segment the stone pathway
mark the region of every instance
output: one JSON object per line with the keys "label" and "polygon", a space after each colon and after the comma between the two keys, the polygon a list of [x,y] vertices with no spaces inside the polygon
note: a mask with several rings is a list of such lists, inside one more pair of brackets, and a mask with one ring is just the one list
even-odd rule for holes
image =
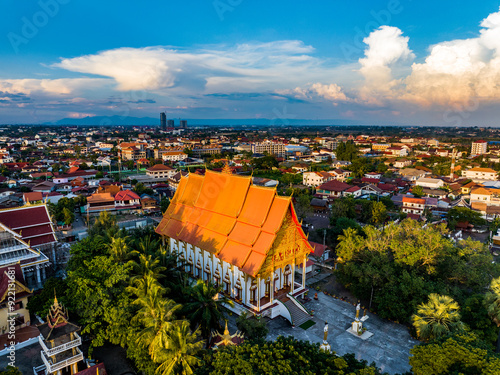
{"label": "stone pathway", "polygon": [[389,374],[402,373],[410,370],[408,358],[410,349],[420,342],[411,337],[405,326],[384,320],[368,312],[369,319],[364,322],[364,327],[374,335],[365,341],[346,332],[355,317],[355,306],[322,293],[318,293],[318,301],[313,299],[304,305],[315,312],[312,320],[317,323],[306,331],[298,327],[292,328],[286,319],[278,318],[268,322],[269,334],[267,340],[274,340],[279,336],[292,336],[300,340],[321,343],[323,339],[324,322],[328,320],[329,328],[328,341],[333,351],[341,355],[348,353],[355,353],[357,359],[363,359],[370,363],[374,361],[378,367]]}

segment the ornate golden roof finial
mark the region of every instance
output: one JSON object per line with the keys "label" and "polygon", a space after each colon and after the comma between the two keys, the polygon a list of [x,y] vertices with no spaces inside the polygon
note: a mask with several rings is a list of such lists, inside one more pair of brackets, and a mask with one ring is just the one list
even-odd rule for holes
{"label": "ornate golden roof finial", "polygon": [[231,175],[232,173],[232,171],[229,165],[229,161],[230,160],[226,159],[224,167],[222,169],[222,173]]}
{"label": "ornate golden roof finial", "polygon": [[54,302],[54,306],[57,307],[59,306],[56,294],[56,291],[54,287],[54,295],[55,297]]}

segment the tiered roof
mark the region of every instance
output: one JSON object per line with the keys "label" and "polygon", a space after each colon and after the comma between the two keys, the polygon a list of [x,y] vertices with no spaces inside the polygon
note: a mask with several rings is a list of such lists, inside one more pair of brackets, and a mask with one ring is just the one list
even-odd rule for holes
{"label": "tiered roof", "polygon": [[3,266],[12,265],[18,263],[23,267],[37,263],[44,263],[48,261],[48,258],[41,252],[30,247],[29,244],[22,240],[21,235],[12,230],[0,222],[0,265]]}
{"label": "tiered roof", "polygon": [[8,228],[21,235],[22,240],[29,243],[33,247],[45,245],[53,243],[57,241],[46,205],[41,205],[27,206],[5,209],[0,211],[0,223],[3,223]]}
{"label": "tiered roof", "polygon": [[55,297],[53,306],[52,304],[46,318],[46,322],[38,326],[39,329],[45,340],[53,340],[65,336],[69,335],[70,333],[79,331],[80,327],[68,321],[68,314],[67,310],[63,305],[58,302],[57,297]]}
{"label": "tiered roof", "polygon": [[300,247],[312,251],[295,213],[290,197],[278,197],[275,189],[252,185],[251,178],[223,173],[218,173],[207,170],[205,176],[194,174],[182,178],[174,196],[161,222],[156,229],[157,233],[197,246],[216,255],[220,259],[236,266],[246,273],[254,277],[259,274],[267,258],[273,256],[270,250],[279,232],[286,220],[287,227],[293,228],[293,245],[295,249],[289,249],[291,254]]}

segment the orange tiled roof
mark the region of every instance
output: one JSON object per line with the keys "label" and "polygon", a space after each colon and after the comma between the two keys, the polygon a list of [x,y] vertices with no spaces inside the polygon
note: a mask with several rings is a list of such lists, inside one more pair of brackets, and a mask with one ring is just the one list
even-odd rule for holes
{"label": "orange tiled roof", "polygon": [[107,202],[114,203],[114,197],[109,193],[97,193],[87,198],[87,202],[90,203],[96,203]]}
{"label": "orange tiled roof", "polygon": [[287,213],[291,214],[292,222],[296,229],[297,242],[302,241],[312,251],[302,230],[289,197],[279,197],[274,189],[252,185],[251,178],[214,172],[207,170],[204,176],[193,174],[182,178],[170,205],[155,232],[196,246],[215,254],[218,258],[236,266],[246,273],[254,277],[258,274],[276,238],[277,232],[281,229]]}

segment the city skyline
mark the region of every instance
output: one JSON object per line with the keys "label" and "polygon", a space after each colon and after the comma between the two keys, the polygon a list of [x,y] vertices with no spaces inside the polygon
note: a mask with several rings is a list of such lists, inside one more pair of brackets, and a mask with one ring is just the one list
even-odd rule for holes
{"label": "city skyline", "polygon": [[481,3],[463,2],[460,7],[448,0],[438,3],[403,1],[376,2],[369,7],[350,4],[279,2],[271,4],[221,0],[197,3],[196,7],[180,4],[160,4],[139,8],[132,2],[93,5],[92,1],[81,4],[64,0],[51,0],[20,7],[12,1],[3,2],[0,9],[10,16],[0,26],[3,41],[0,45],[0,123],[39,123],[90,116],[155,117],[165,110],[171,118],[200,119],[332,119],[362,124],[400,125],[500,126],[500,90],[495,84],[500,76],[500,10],[498,2],[486,1]]}

